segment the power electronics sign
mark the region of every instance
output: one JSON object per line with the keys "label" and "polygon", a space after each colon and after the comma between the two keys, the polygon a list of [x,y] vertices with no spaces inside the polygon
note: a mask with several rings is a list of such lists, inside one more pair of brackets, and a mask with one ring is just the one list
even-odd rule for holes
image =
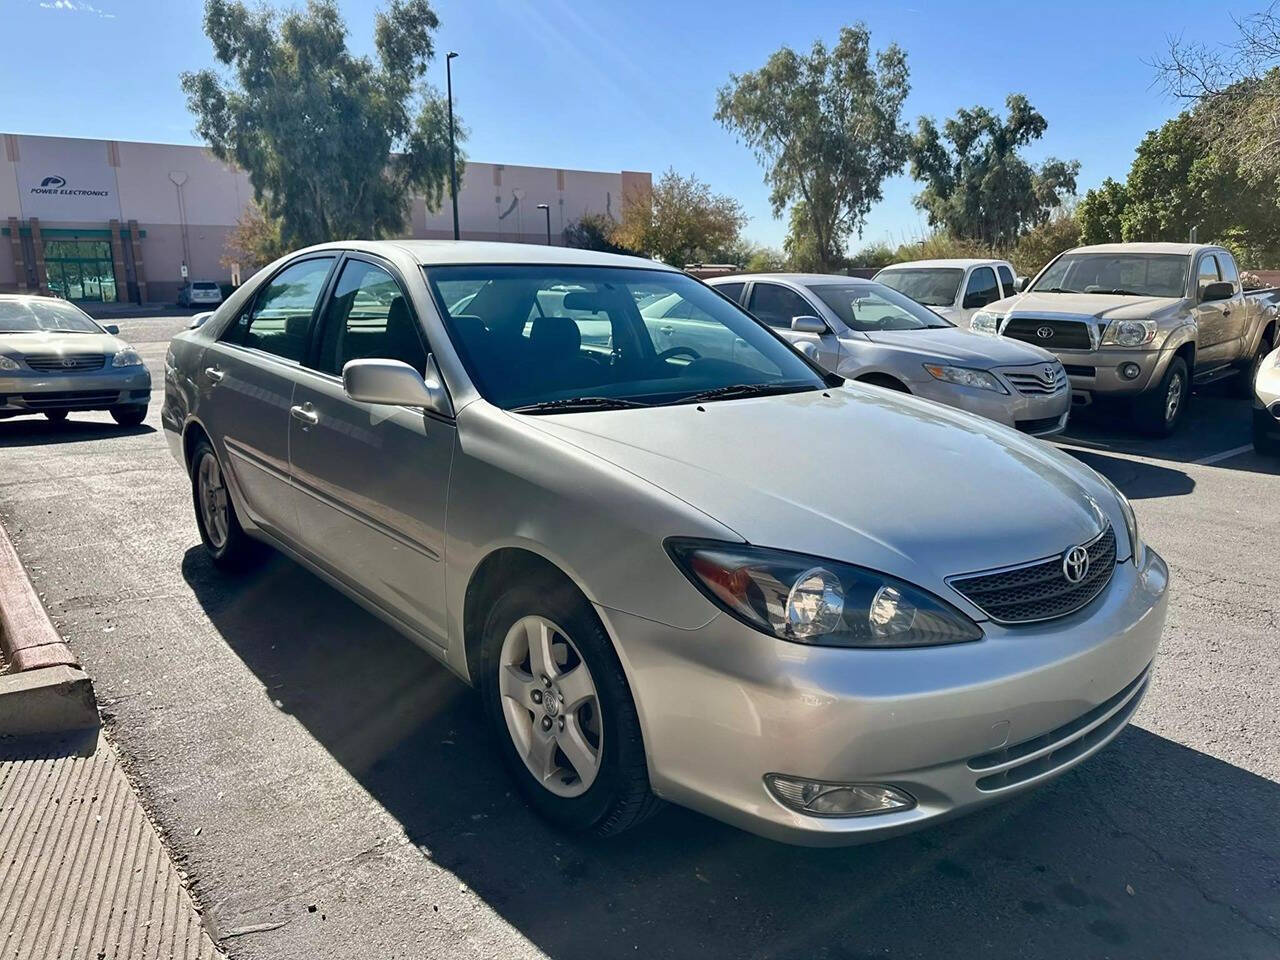
{"label": "power electronics sign", "polygon": [[65,178],[56,175],[43,178],[38,186],[30,188],[30,194],[41,195],[73,196],[80,197],[110,197],[110,191],[103,189],[89,189],[79,188],[68,184]]}
{"label": "power electronics sign", "polygon": [[109,165],[107,144],[100,141],[72,141],[35,137],[22,137],[19,142],[20,154],[17,173],[19,196],[23,218],[37,217],[53,228],[58,221],[79,225],[93,225],[121,217],[116,180],[116,170]]}

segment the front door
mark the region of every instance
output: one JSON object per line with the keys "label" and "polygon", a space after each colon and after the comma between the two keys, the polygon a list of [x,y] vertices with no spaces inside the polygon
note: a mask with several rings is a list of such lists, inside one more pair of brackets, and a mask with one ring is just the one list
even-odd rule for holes
{"label": "front door", "polygon": [[289,476],[289,411],[314,312],[336,258],[326,255],[290,264],[268,281],[218,341],[205,350],[195,377],[204,397],[198,406],[205,412],[206,428],[221,446],[218,452],[223,468],[230,473],[241,494],[250,521],[281,539],[291,540],[296,526]]}
{"label": "front door", "polygon": [[802,333],[792,329],[792,320],[798,316],[814,316],[825,320],[823,312],[794,290],[781,284],[756,280],[752,285],[747,308],[749,312],[779,332],[785,339],[796,345],[807,342],[813,344],[817,352],[817,362],[826,370],[834,373],[839,365],[841,353],[840,340],[829,327],[824,334]]}
{"label": "front door", "polygon": [[358,358],[398,359],[424,373],[427,357],[425,338],[398,278],[377,262],[353,257],[345,260],[293,395],[288,429],[299,543],[314,560],[421,635],[443,648],[447,634],[444,605],[444,545],[446,496],[456,433],[454,422],[419,409],[352,401],[344,392],[341,375],[344,364]]}

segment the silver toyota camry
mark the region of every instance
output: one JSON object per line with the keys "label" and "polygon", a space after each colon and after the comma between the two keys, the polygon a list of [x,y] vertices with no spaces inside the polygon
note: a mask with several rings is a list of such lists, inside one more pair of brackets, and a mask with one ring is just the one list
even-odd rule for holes
{"label": "silver toyota camry", "polygon": [[39,413],[54,422],[63,422],[72,411],[108,411],[121,426],[137,426],[144,421],[151,393],[151,376],[138,353],[118,337],[118,328],[113,324],[102,326],[72,304],[54,297],[0,294],[0,419]]}
{"label": "silver toyota camry", "polygon": [[[304,249],[262,270],[200,327],[177,335],[167,356],[163,424],[174,454],[190,476],[198,530],[215,565],[243,570],[269,543],[402,631],[477,688],[516,783],[534,808],[563,827],[605,835],[632,827],[667,799],[775,839],[821,846],[885,837],[1007,797],[1061,774],[1109,743],[1128,722],[1147,688],[1166,612],[1168,568],[1141,540],[1128,501],[1097,473],[1048,445],[985,419],[827,374],[736,305],[684,273],[644,260],[547,246],[384,240]],[[676,295],[704,320],[695,340],[664,335],[643,307]]]}

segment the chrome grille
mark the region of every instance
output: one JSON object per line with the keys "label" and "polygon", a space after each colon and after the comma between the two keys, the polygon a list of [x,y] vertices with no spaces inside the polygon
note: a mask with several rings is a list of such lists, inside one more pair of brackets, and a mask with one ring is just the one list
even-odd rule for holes
{"label": "chrome grille", "polygon": [[[1082,321],[1067,319],[1045,319],[1023,316],[1016,316],[1008,319],[1001,333],[1008,337],[1035,344],[1049,350],[1068,349],[1089,350],[1093,348],[1089,326]],[[1049,336],[1042,336],[1046,331]]]}
{"label": "chrome grille", "polygon": [[42,372],[76,372],[102,369],[107,359],[102,353],[77,353],[69,354],[32,355],[24,358],[29,368]]}
{"label": "chrome grille", "polygon": [[1108,525],[1102,534],[1086,545],[1089,561],[1087,573],[1079,583],[1071,583],[1065,575],[1062,555],[1013,568],[950,578],[947,583],[995,621],[1008,624],[1042,621],[1070,614],[1093,600],[1109,582],[1116,562],[1116,542],[1113,529]]}
{"label": "chrome grille", "polygon": [[1010,384],[1021,394],[1031,396],[1045,396],[1054,395],[1068,388],[1068,382],[1066,372],[1060,364],[1048,363],[1030,367],[1003,369],[999,371]]}

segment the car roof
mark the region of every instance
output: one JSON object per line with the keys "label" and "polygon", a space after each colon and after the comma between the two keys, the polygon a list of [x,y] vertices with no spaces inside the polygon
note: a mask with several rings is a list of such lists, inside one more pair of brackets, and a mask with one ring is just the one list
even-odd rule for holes
{"label": "car roof", "polygon": [[357,240],[318,245],[307,250],[342,249],[377,253],[392,248],[404,252],[424,266],[481,264],[605,266],[656,269],[678,272],[675,268],[643,257],[613,254],[567,247],[528,243],[406,239],[377,241]]}
{"label": "car roof", "polygon": [[1197,244],[1182,242],[1133,242],[1129,243],[1108,243],[1083,246],[1072,249],[1068,253],[1121,253],[1158,254],[1191,254],[1206,250],[1223,250],[1220,246],[1209,244]]}
{"label": "car roof", "polygon": [[741,282],[749,280],[781,280],[806,285],[811,285],[816,283],[827,284],[834,282],[842,282],[860,284],[867,284],[873,282],[868,279],[836,274],[792,273],[774,272],[776,273],[743,273],[711,278],[704,282],[714,286],[726,282]]}
{"label": "car roof", "polygon": [[936,258],[930,259],[900,262],[888,265],[881,271],[902,268],[942,268],[946,267],[964,269],[975,266],[984,265],[994,266],[999,265],[1010,265],[1006,260],[988,258]]}

